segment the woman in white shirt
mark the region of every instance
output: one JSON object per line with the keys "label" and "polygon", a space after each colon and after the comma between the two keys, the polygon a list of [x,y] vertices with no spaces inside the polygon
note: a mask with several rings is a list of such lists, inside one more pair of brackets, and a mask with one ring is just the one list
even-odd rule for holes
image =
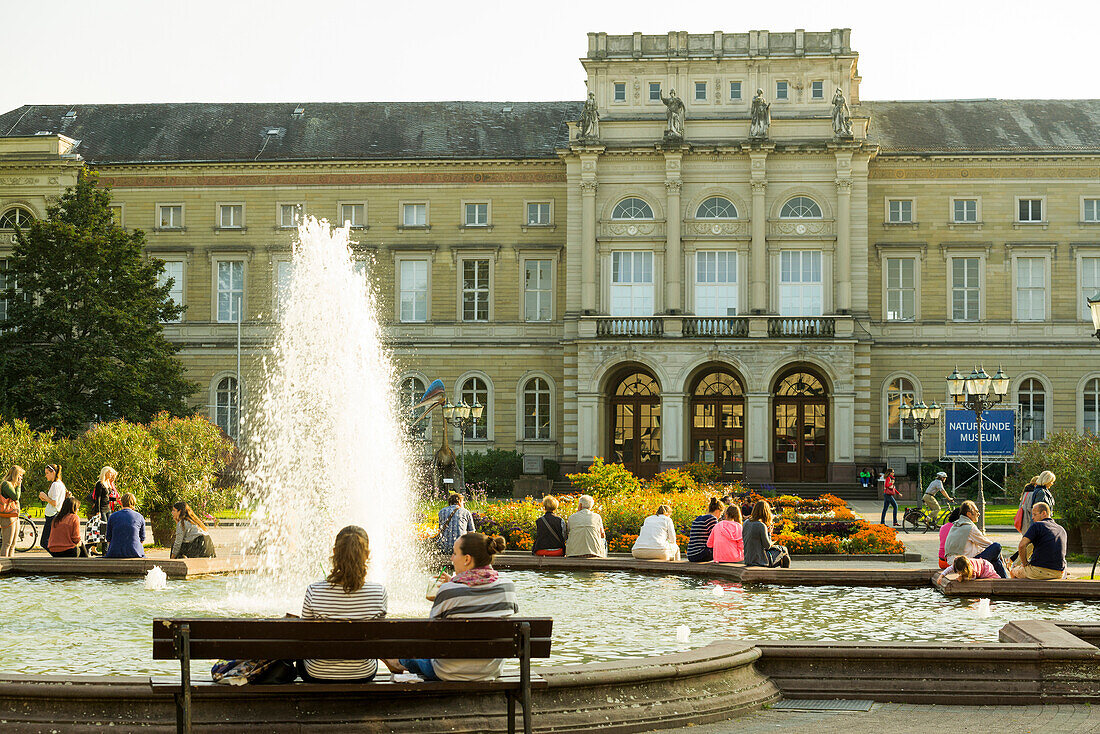
{"label": "woman in white shirt", "polygon": [[654,515],[647,517],[644,521],[637,539],[632,548],[632,554],[635,559],[646,560],[680,561],[680,550],[677,542],[675,526],[670,516],[671,512],[671,507],[667,505],[660,505]]}
{"label": "woman in white shirt", "polygon": [[67,489],[61,480],[61,466],[54,464],[50,464],[45,467],[45,479],[51,483],[48,492],[40,492],[39,497],[46,505],[44,512],[44,521],[42,535],[40,543],[43,549],[48,549],[48,543],[53,521],[60,509],[62,504],[68,495]]}

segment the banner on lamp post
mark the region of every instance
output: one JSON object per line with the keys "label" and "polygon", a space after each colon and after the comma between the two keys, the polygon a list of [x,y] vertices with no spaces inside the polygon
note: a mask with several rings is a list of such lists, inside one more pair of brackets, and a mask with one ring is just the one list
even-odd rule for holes
{"label": "banner on lamp post", "polygon": [[[983,458],[994,459],[1014,458],[1016,446],[1016,414],[1014,409],[986,410],[981,417],[981,451]],[[973,411],[959,409],[949,409],[944,412],[944,456],[950,458],[971,458],[978,456],[978,423]]]}

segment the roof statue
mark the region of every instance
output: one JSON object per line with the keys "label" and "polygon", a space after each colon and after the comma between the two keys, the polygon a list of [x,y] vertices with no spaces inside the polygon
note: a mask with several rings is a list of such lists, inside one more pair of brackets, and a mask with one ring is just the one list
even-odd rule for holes
{"label": "roof statue", "polygon": [[833,128],[835,137],[840,138],[853,138],[852,123],[849,108],[840,87],[837,87],[832,102],[833,106],[832,117]]}
{"label": "roof statue", "polygon": [[579,122],[579,138],[594,140],[599,138],[599,115],[595,98],[593,91],[589,93],[581,111],[581,116]]}
{"label": "roof statue", "polygon": [[758,88],[751,104],[751,118],[749,135],[750,139],[757,140],[762,140],[767,139],[770,125],[770,103],[764,101],[763,90]]}
{"label": "roof statue", "polygon": [[685,105],[681,99],[676,95],[675,90],[671,90],[668,97],[661,96],[661,101],[666,105],[666,111],[667,127],[664,135],[665,139],[682,140],[684,136]]}

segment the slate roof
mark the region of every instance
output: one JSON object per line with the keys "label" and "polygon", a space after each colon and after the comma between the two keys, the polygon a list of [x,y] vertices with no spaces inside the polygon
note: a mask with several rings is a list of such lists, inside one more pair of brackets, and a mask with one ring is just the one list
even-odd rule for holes
{"label": "slate roof", "polygon": [[[81,141],[74,152],[94,164],[144,162],[453,159],[522,159],[555,158],[555,149],[568,145],[567,121],[579,119],[582,102],[488,102],[304,103],[302,114],[294,115],[295,103],[220,103],[24,106],[0,116],[0,136],[26,136],[44,130]],[[864,101],[852,113],[870,117],[868,141],[880,145],[883,153],[914,153],[1007,152],[1038,153],[1100,151],[1100,100],[950,100],[942,101]]]}
{"label": "slate roof", "polygon": [[868,140],[881,146],[883,152],[1031,152],[1100,151],[1100,100],[933,100],[929,101],[864,101],[853,114],[870,116]]}
{"label": "slate roof", "polygon": [[[75,152],[91,163],[219,161],[359,160],[366,159],[481,159],[554,158],[555,149],[568,143],[567,121],[579,118],[582,102],[378,102],[374,103],[305,103],[303,114],[295,115],[296,103],[197,103],[24,106],[0,116],[0,136],[27,136],[45,130],[81,141]],[[64,118],[71,110],[75,118]]]}

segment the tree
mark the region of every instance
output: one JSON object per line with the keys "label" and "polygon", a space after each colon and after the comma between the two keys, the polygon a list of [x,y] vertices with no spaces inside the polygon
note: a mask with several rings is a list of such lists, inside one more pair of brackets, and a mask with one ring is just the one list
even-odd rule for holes
{"label": "tree", "polygon": [[35,430],[53,429],[72,437],[92,423],[122,419],[146,423],[162,410],[179,417],[191,413],[186,400],[195,390],[175,356],[179,348],[164,337],[160,322],[178,319],[183,309],[170,301],[171,280],[160,286],[157,281],[165,266],[162,260],[144,257],[145,236],[141,230],[129,232],[113,223],[110,191],[98,187],[96,173],[85,170],[54,206],[47,207],[48,219],[33,221],[26,230],[17,231],[6,280],[9,319],[0,333],[0,412],[10,418],[24,418]]}

